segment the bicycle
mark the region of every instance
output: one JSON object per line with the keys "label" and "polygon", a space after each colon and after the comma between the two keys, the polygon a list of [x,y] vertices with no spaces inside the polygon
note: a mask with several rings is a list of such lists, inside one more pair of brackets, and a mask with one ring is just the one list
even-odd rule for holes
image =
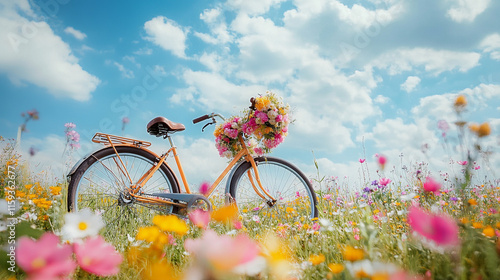
{"label": "bicycle", "polygon": [[[168,140],[171,148],[160,156],[149,150],[150,142],[101,133],[95,133],[92,142],[104,144],[104,147],[81,159],[68,174],[69,180],[67,206],[69,211],[77,211],[84,208],[90,208],[101,213],[107,223],[117,222],[123,218],[130,218],[124,214],[139,213],[146,214],[156,213],[184,215],[192,209],[199,208],[210,210],[212,206],[208,198],[226,176],[228,176],[225,189],[226,203],[235,203],[241,213],[252,213],[270,218],[295,218],[304,212],[310,218],[317,218],[317,198],[309,180],[299,169],[287,161],[274,157],[252,156],[246,146],[242,134],[237,138],[243,147],[214,182],[206,195],[191,193],[176,147],[172,139],[172,134],[185,130],[185,126],[162,117],[156,117],[147,124],[148,133]],[[215,117],[226,120],[221,114],[211,113],[194,119],[193,124],[208,120],[202,131],[209,125],[217,123]],[[181,190],[178,178],[166,161],[172,153],[184,190]]]}

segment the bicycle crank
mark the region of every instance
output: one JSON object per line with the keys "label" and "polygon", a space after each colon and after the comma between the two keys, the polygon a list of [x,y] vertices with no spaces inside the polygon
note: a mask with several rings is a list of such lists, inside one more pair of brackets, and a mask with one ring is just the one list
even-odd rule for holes
{"label": "bicycle crank", "polygon": [[197,209],[199,208],[207,211],[211,211],[212,207],[210,202],[205,196],[197,194],[190,194],[168,193],[153,193],[152,196],[155,196],[185,203],[188,210],[192,210]]}

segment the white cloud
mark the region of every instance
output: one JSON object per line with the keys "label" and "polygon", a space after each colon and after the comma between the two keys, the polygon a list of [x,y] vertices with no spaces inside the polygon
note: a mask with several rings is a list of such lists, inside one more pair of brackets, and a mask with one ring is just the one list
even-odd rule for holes
{"label": "white cloud", "polygon": [[480,47],[482,48],[484,52],[489,53],[491,58],[495,60],[500,61],[500,35],[499,33],[495,33],[488,36],[480,43]]}
{"label": "white cloud", "polygon": [[381,104],[385,104],[389,102],[391,100],[387,97],[382,95],[377,95],[374,100],[375,103]]}
{"label": "white cloud", "polygon": [[491,1],[492,0],[448,0],[448,2],[453,2],[452,7],[447,11],[447,15],[453,20],[457,22],[473,22],[477,16],[484,12],[488,7]]}
{"label": "white cloud", "polygon": [[163,16],[158,16],[144,23],[144,29],[148,35],[145,39],[154,43],[155,44],[181,58],[186,58],[185,52],[186,48],[186,41],[189,30],[180,26],[174,21],[167,18]]}
{"label": "white cloud", "polygon": [[[6,40],[0,40],[0,73],[5,73],[14,84],[21,85],[25,82],[44,88],[53,95],[60,97],[68,97],[80,101],[85,101],[91,99],[91,94],[100,82],[98,78],[88,73],[78,64],[78,59],[73,55],[69,46],[59,36],[55,35],[52,29],[46,22],[33,20],[24,16],[35,16],[26,1],[20,1],[20,5],[24,3],[20,8],[8,5],[0,13],[0,36]],[[23,16],[19,14],[18,9],[22,9]]]}
{"label": "white cloud", "polygon": [[421,80],[419,77],[415,76],[409,76],[403,84],[401,84],[401,89],[406,91],[408,93],[412,92],[416,87],[420,84]]}
{"label": "white cloud", "polygon": [[182,101],[196,101],[197,104],[201,105],[207,110],[216,110],[221,113],[240,113],[241,108],[241,104],[249,104],[250,97],[255,96],[256,94],[265,92],[266,88],[262,86],[244,85],[236,85],[232,83],[219,74],[199,71],[186,70],[183,74],[183,79],[189,88],[178,90],[169,100],[175,104],[182,104]]}
{"label": "white cloud", "polygon": [[480,54],[473,52],[461,52],[445,50],[437,50],[426,48],[414,48],[412,49],[399,49],[389,51],[372,61],[373,66],[383,69],[388,69],[388,73],[391,75],[399,74],[406,71],[410,71],[414,70],[414,67],[424,67],[425,71],[437,76],[443,72],[457,70],[461,72],[465,72],[479,65]]}
{"label": "white cloud", "polygon": [[134,78],[134,72],[126,68],[121,64],[117,62],[113,62],[113,65],[117,67],[117,68],[121,73],[124,78],[126,78],[130,79]]}
{"label": "white cloud", "polygon": [[64,29],[64,32],[71,35],[75,37],[76,39],[81,40],[85,39],[87,36],[86,34],[80,31],[75,29],[72,27],[68,27]]}
{"label": "white cloud", "polygon": [[200,19],[204,21],[208,25],[213,36],[198,32],[193,33],[202,40],[207,43],[214,44],[224,44],[232,41],[233,37],[230,33],[227,27],[223,14],[223,10],[219,7],[217,8],[207,9],[200,15]]}

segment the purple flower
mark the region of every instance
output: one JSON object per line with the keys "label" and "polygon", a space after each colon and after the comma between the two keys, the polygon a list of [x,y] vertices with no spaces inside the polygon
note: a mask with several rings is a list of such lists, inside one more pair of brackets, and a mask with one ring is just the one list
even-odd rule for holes
{"label": "purple flower", "polygon": [[371,189],[369,187],[365,187],[363,190],[363,192],[369,193],[370,191],[371,193]]}
{"label": "purple flower", "polygon": [[375,185],[374,186],[378,185],[378,181],[376,180],[375,180],[371,182],[371,185]]}
{"label": "purple flower", "polygon": [[454,197],[451,197],[450,200],[455,202],[458,201],[458,198]]}

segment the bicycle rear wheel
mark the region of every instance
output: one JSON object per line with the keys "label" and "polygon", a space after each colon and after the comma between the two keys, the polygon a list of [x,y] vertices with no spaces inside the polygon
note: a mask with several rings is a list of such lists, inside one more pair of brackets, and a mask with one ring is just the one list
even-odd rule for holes
{"label": "bicycle rear wheel", "polygon": [[314,191],[307,177],[296,167],[290,163],[281,159],[270,157],[259,157],[254,159],[257,165],[259,175],[263,188],[272,196],[277,200],[274,204],[268,199],[264,199],[256,193],[252,184],[252,180],[259,191],[262,193],[255,179],[253,168],[249,162],[244,163],[238,167],[230,181],[230,194],[235,201],[241,213],[247,213],[251,215],[258,215],[260,219],[271,219],[278,222],[296,221],[297,218],[303,217],[314,218],[318,216],[317,207],[317,199]]}
{"label": "bicycle rear wheel", "polygon": [[[133,232],[137,227],[150,222],[153,215],[174,213],[178,210],[171,205],[161,204],[153,204],[138,202],[132,197],[127,196],[127,190],[131,185],[131,181],[135,184],[157,161],[156,156],[143,149],[126,146],[116,146],[119,158],[112,147],[105,148],[96,152],[83,161],[72,175],[68,188],[68,197],[67,201],[68,211],[77,211],[88,207],[95,212],[100,213],[106,225],[105,235],[117,235],[124,233]],[[178,184],[172,172],[164,163],[154,174],[141,189],[141,195],[156,193],[179,193]],[[124,171],[128,171],[129,177]]]}

